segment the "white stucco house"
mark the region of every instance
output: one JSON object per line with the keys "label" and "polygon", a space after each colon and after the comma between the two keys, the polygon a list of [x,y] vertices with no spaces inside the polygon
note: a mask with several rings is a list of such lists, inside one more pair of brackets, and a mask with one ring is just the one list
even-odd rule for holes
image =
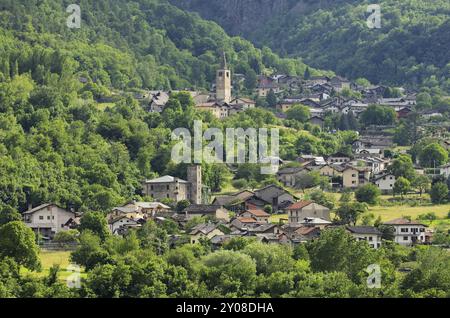
{"label": "white stucco house", "polygon": [[67,226],[68,220],[75,219],[76,215],[75,212],[69,211],[55,204],[51,203],[47,203],[36,207],[29,210],[23,213],[23,219],[26,225],[32,229],[36,234],[40,234],[44,238],[49,239],[53,239],[56,234],[61,231],[67,230],[70,228]]}
{"label": "white stucco house", "polygon": [[110,230],[112,234],[119,235],[120,235],[126,230],[130,228],[133,228],[141,226],[140,225],[137,221],[130,218],[124,215],[123,215],[116,218],[109,220],[108,225]]}
{"label": "white stucco house", "polygon": [[396,177],[394,175],[390,174],[382,174],[384,175],[379,175],[374,178],[373,183],[380,189],[382,193],[387,194],[392,193],[394,188],[394,185],[396,181]]}
{"label": "white stucco house", "polygon": [[371,248],[377,249],[381,247],[382,241],[382,234],[377,228],[370,226],[347,226],[346,228],[347,230],[356,240],[361,241],[366,241]]}
{"label": "white stucco house", "polygon": [[412,246],[410,245],[425,243],[426,239],[425,230],[427,226],[419,222],[415,221],[411,221],[403,218],[398,218],[400,219],[396,219],[383,223],[386,225],[391,225],[394,229],[394,241],[399,244],[407,246]]}

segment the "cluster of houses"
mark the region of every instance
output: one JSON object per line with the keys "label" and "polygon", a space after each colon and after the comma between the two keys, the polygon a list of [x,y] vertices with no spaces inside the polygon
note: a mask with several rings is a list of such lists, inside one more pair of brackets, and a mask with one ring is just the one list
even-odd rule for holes
{"label": "cluster of houses", "polygon": [[322,176],[328,177],[331,185],[333,189],[352,188],[357,188],[368,183],[375,183],[383,193],[392,193],[396,177],[386,172],[391,159],[383,157],[384,150],[381,148],[373,148],[358,141],[358,144],[355,143],[355,153],[351,155],[340,153],[336,153],[327,157],[308,155],[303,155],[297,158],[296,164],[284,162],[284,168],[282,165],[277,174],[277,178],[279,182],[288,187],[296,187],[297,183],[305,175],[313,171],[317,171]]}
{"label": "cluster of houses", "polygon": [[[270,76],[259,75],[254,95],[260,98],[266,98],[271,91],[277,96],[276,109],[280,118],[284,118],[286,111],[296,104],[300,104],[310,107],[311,123],[323,127],[323,116],[328,113],[336,113],[347,114],[351,112],[357,117],[372,104],[392,107],[396,112],[398,118],[406,118],[416,104],[416,93],[400,88],[401,97],[389,97],[387,86],[380,85],[365,87],[340,76],[314,76],[307,79],[303,77],[278,74]],[[233,96],[232,91],[233,83],[243,79],[241,74],[232,74],[228,66],[225,55],[223,55],[221,66],[216,72],[216,79],[211,92],[187,90],[191,95],[198,110],[210,111],[216,118],[224,118],[256,106],[256,101],[250,98]],[[150,112],[163,112],[171,94],[178,91],[150,91],[144,94],[140,94],[137,98],[143,101],[146,109]],[[360,94],[361,98],[346,97],[341,94],[345,89],[349,89]],[[442,117],[441,113],[434,111],[426,111],[421,115],[425,118]]]}
{"label": "cluster of houses", "polygon": [[[330,77],[326,76],[317,76],[306,79],[296,76],[278,75],[276,76],[260,76],[257,91],[259,97],[265,97],[271,90],[280,97],[276,108],[283,113],[290,109],[294,104],[300,104],[308,106],[315,124],[322,125],[321,120],[326,113],[336,113],[347,114],[351,112],[357,117],[372,104],[392,107],[396,111],[398,118],[405,118],[416,104],[416,94],[413,92],[405,92],[403,89],[404,97],[390,98],[385,98],[388,87],[380,85],[368,87],[364,87],[339,76]],[[361,98],[345,97],[340,94],[345,88],[360,93]]]}
{"label": "cluster of houses", "polygon": [[[232,97],[232,78],[231,71],[228,67],[225,55],[224,53],[222,60],[221,67],[216,72],[216,81],[214,91],[210,92],[194,91],[188,91],[193,99],[198,110],[211,112],[216,118],[224,118],[256,106],[256,102],[250,98]],[[150,112],[155,112],[159,113],[163,111],[169,99],[171,93],[176,93],[176,91],[169,92],[161,91],[152,91],[145,95],[140,97],[146,101],[146,109]]]}
{"label": "cluster of houses", "polygon": [[[284,188],[276,185],[271,185],[253,191],[245,190],[233,194],[214,197],[212,204],[198,203],[192,203],[181,211],[177,211],[165,204],[158,202],[129,202],[122,206],[113,208],[105,217],[111,234],[124,236],[131,229],[141,228],[148,220],[152,220],[159,224],[168,220],[174,221],[189,240],[193,244],[208,240],[214,247],[218,247],[233,238],[240,237],[252,237],[262,242],[293,245],[303,243],[319,237],[322,231],[327,228],[336,226],[331,221],[329,209],[313,201],[301,200]],[[25,224],[38,234],[41,239],[52,240],[58,232],[76,228],[80,223],[80,215],[72,211],[67,210],[55,204],[49,203],[30,209],[23,214]],[[404,219],[397,219],[384,224],[393,226],[395,242],[407,246],[415,244],[426,243],[430,241],[430,235],[426,230],[426,225]],[[346,226],[345,230],[357,240],[366,240],[370,247],[377,249],[382,245],[382,234],[377,228],[369,226]],[[163,188],[170,197],[175,194],[178,190],[170,185],[179,184],[186,184],[182,180],[166,178],[162,180],[171,184]],[[282,219],[277,223],[270,223],[271,213],[287,213],[287,219]],[[197,217],[201,217],[202,223],[191,228],[187,228],[189,221]]]}

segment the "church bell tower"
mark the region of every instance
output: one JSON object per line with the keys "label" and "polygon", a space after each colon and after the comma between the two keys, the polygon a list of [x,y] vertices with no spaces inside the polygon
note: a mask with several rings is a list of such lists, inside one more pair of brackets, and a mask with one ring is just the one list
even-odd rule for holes
{"label": "church bell tower", "polygon": [[228,68],[225,53],[223,53],[221,67],[216,74],[216,97],[217,101],[227,103],[231,102],[231,72]]}

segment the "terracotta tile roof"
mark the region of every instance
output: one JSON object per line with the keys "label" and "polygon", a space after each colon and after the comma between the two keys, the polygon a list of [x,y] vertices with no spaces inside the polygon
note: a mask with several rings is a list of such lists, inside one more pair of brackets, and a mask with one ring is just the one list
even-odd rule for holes
{"label": "terracotta tile roof", "polygon": [[296,230],[295,233],[301,235],[307,235],[317,230],[319,228],[315,227],[309,227],[303,226],[305,227],[301,227]]}
{"label": "terracotta tile roof", "polygon": [[258,222],[256,220],[252,218],[238,217],[237,220],[238,220],[242,223],[254,223]]}
{"label": "terracotta tile roof", "polygon": [[315,202],[311,201],[308,201],[306,200],[304,201],[299,201],[295,203],[286,208],[289,209],[301,209]]}
{"label": "terracotta tile roof", "polygon": [[389,225],[418,225],[427,226],[419,222],[413,221],[407,220],[409,219],[402,218],[399,218],[392,220],[384,223],[384,224]]}
{"label": "terracotta tile roof", "polygon": [[270,217],[270,214],[265,212],[265,211],[258,209],[250,209],[245,212],[248,212],[253,215],[257,217]]}

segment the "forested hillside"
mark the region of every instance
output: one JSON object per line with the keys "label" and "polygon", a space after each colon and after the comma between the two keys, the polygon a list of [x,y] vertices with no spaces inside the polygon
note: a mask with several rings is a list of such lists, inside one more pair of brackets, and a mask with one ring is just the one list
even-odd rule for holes
{"label": "forested hillside", "polygon": [[1,3],[0,23],[2,40],[0,49],[2,58],[1,64],[3,73],[13,72],[17,60],[19,73],[30,72],[40,81],[47,71],[57,71],[63,67],[55,61],[57,55],[70,58],[71,68],[68,72],[84,74],[95,80],[97,84],[119,88],[153,88],[176,89],[190,87],[201,87],[208,88],[213,79],[218,65],[222,50],[226,51],[234,72],[246,74],[253,71],[259,73],[267,68],[293,74],[303,74],[305,67],[299,60],[281,60],[269,50],[257,51],[250,42],[237,38],[228,37],[220,27],[213,23],[204,21],[194,15],[186,13],[168,4],[163,0],[117,1],[119,0],[80,1],[83,21],[81,29],[69,29],[66,25],[66,7],[72,2],[51,0],[41,1],[18,1],[8,0]]}
{"label": "forested hillside", "polygon": [[[0,3],[0,209],[6,206],[21,211],[44,202],[54,202],[76,210],[105,210],[139,195],[141,181],[145,178],[168,172],[179,175],[169,163],[170,149],[170,129],[181,126],[190,127],[194,118],[208,117],[204,121],[217,121],[210,116],[196,113],[191,100],[184,95],[173,98],[163,115],[146,113],[133,97],[132,91],[141,88],[181,89],[187,87],[210,87],[221,53],[224,49],[235,72],[252,73],[256,80],[256,74],[267,68],[294,74],[304,72],[305,65],[297,60],[280,59],[268,49],[261,51],[256,49],[248,42],[239,38],[231,38],[215,23],[202,21],[198,16],[185,13],[163,1],[145,0],[134,1],[106,0],[80,1],[83,21],[81,29],[69,29],[66,25],[66,7],[71,1],[47,0],[43,1],[11,0]],[[274,116],[256,111],[252,119],[241,115],[240,122],[255,126],[262,122],[274,120]],[[100,107],[98,100],[107,97],[114,102]],[[204,176],[208,180],[208,169]]]}
{"label": "forested hillside", "polygon": [[403,1],[391,0],[375,1],[381,5],[382,17],[382,29],[369,29],[366,24],[368,4],[375,2],[362,0],[315,1],[305,0],[276,0],[270,5],[259,5],[260,1],[237,0],[233,1],[170,0],[180,6],[199,12],[203,17],[217,21],[228,31],[240,34],[261,46],[267,45],[283,55],[298,56],[314,66],[333,70],[339,74],[355,79],[361,77],[366,78],[374,83],[397,84],[408,83],[413,86],[425,85],[431,87],[439,86],[448,92],[450,91],[450,18],[450,2],[446,0],[407,0]]}

